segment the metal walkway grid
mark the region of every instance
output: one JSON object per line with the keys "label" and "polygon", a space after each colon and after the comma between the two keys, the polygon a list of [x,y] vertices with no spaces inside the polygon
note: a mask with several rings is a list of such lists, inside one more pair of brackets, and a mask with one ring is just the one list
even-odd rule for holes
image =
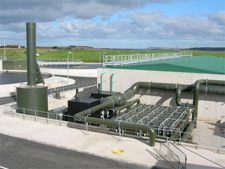
{"label": "metal walkway grid", "polygon": [[155,128],[156,131],[158,136],[174,138],[178,138],[179,136],[178,132],[173,132],[176,131],[183,131],[186,127],[189,122],[189,118],[192,113],[193,113],[194,109],[185,106],[179,107],[166,106],[158,105],[153,105],[139,104],[141,105],[136,105],[132,107],[132,108],[121,113],[119,116],[115,117],[115,120],[120,121],[128,122],[138,124],[142,124],[149,125]]}

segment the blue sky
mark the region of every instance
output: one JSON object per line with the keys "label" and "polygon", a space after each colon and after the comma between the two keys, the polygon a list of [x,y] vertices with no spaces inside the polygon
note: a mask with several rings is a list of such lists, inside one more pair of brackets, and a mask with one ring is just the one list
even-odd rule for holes
{"label": "blue sky", "polygon": [[225,0],[54,0],[56,1],[48,0],[0,0],[0,44],[4,44],[2,36],[7,36],[6,40],[6,44],[13,44],[26,45],[26,35],[25,30],[26,22],[36,22],[37,28],[37,46],[66,46],[70,45],[83,46],[88,46],[104,48],[137,48],[144,49],[150,47],[174,47],[178,46],[181,48],[198,47],[202,46],[211,47],[225,47]]}
{"label": "blue sky", "polygon": [[193,0],[189,1],[176,1],[172,3],[164,4],[154,4],[152,5],[150,4],[143,8],[141,9],[146,11],[159,10],[163,11],[166,15],[171,16],[191,16],[202,17],[202,14],[207,13],[215,13],[219,11],[224,11],[225,9],[225,1],[223,0]]}

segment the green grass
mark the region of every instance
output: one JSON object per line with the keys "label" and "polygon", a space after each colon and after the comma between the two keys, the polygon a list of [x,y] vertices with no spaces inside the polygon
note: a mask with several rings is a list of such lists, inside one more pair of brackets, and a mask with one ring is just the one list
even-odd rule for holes
{"label": "green grass", "polygon": [[[103,51],[95,50],[59,50],[61,51],[57,51],[43,55],[37,58],[40,60],[49,59],[49,60],[56,59],[67,59],[67,53],[69,52],[73,52],[73,59],[76,60],[81,60],[87,62],[99,62],[99,56],[101,61],[103,57],[103,52],[106,52],[105,56],[106,55],[118,55],[127,54],[148,53],[152,53],[148,50],[107,50]],[[71,61],[72,59],[72,55],[70,53],[69,57]],[[171,51],[163,51],[166,52],[173,52]],[[159,52],[158,50],[157,52]],[[160,52],[162,52],[161,50]],[[156,53],[155,51],[154,53]]]}
{"label": "green grass", "polygon": [[207,55],[212,56],[221,57],[225,58],[225,52],[218,52],[204,51],[191,51],[193,52],[193,56],[202,56]]}
{"label": "green grass", "polygon": [[[73,59],[76,60],[81,60],[85,62],[98,62],[99,60],[99,52],[100,54],[100,58],[102,61],[103,56],[103,52],[106,52],[107,55],[115,55],[130,54],[134,54],[141,53],[139,54],[152,53],[166,53],[175,52],[173,51],[164,51],[158,50],[154,51],[146,50],[106,50],[102,51],[98,50],[65,50],[45,49],[37,49],[36,53],[40,54],[40,56],[36,58],[39,60],[58,60],[56,59],[62,60],[66,60],[67,58],[67,53],[69,52],[73,52]],[[26,59],[26,49],[6,49],[6,53],[7,59],[11,60],[16,59],[21,59],[22,57],[22,50],[23,52],[23,58]],[[193,52],[193,56],[198,56],[207,55],[225,58],[225,52],[213,52],[195,51],[191,51]],[[4,50],[0,48],[0,56],[4,56]],[[70,60],[72,60],[72,55],[69,55]]]}
{"label": "green grass", "polygon": [[[23,59],[26,59],[27,51],[27,49],[17,48],[18,49],[9,48],[4,49],[6,50],[6,56],[8,60],[21,59],[22,59],[22,53],[23,55]],[[37,54],[44,55],[48,53],[50,53],[56,50],[52,49],[37,49],[36,52]],[[0,50],[0,56],[4,56],[4,50],[2,47]]]}

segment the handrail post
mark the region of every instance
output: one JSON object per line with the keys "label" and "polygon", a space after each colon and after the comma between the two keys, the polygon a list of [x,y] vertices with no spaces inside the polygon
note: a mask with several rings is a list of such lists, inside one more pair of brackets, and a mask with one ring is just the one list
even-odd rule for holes
{"label": "handrail post", "polygon": [[47,124],[49,124],[49,112],[47,112]]}
{"label": "handrail post", "polygon": [[36,109],[35,111],[35,123],[36,121]]}
{"label": "handrail post", "polygon": [[113,79],[112,86],[113,84],[112,89],[113,93],[115,90],[115,85],[116,81],[115,80],[115,76],[116,72],[113,72]]}
{"label": "handrail post", "polygon": [[86,130],[85,136],[86,135],[88,135],[88,122],[86,120],[88,116],[88,114],[85,118]]}
{"label": "handrail post", "polygon": [[119,135],[119,141],[121,141],[121,129],[122,128],[118,127]]}
{"label": "handrail post", "polygon": [[25,119],[25,108],[23,108],[23,119]]}
{"label": "handrail post", "polygon": [[104,90],[104,86],[105,78],[105,72],[106,74],[105,70],[102,74],[102,90]]}

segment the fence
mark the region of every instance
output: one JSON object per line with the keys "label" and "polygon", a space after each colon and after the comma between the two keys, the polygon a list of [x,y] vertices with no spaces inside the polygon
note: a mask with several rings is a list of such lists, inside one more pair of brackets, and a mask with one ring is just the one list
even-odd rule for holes
{"label": "fence", "polygon": [[[73,116],[65,115],[63,115],[63,119],[68,118],[73,119],[69,122],[71,126],[81,126],[86,130],[86,134],[89,131],[94,131],[111,134],[116,135],[118,135],[120,140],[123,136],[126,136],[141,139],[148,139],[149,137],[149,133],[145,131],[137,130],[129,130],[125,128],[115,127],[103,125],[98,126],[94,126],[87,123],[82,125],[74,120]],[[215,150],[219,153],[224,150],[225,144],[225,139],[223,138],[211,137],[198,134],[188,133],[180,131],[175,131],[174,129],[174,132],[179,132],[180,136],[185,133],[190,134],[193,138],[193,140],[188,140],[188,143],[184,143],[181,141],[187,141],[180,138],[179,140],[172,140],[180,144],[184,144],[192,146],[194,146],[197,148],[201,148],[199,147]],[[17,113],[18,109],[17,105],[10,106],[4,105],[4,108],[3,113],[6,114],[11,114],[12,116],[17,115],[22,116],[24,119],[28,117],[30,118],[34,118],[35,122],[38,119],[44,119],[48,122],[54,120],[55,123],[59,124],[64,123],[68,123],[68,121],[64,121],[57,112],[43,112],[35,110],[30,110],[22,108],[19,108],[21,112],[23,113]],[[171,138],[165,137],[163,139],[168,141]],[[158,138],[162,138],[161,136],[157,135],[155,136]],[[26,114],[26,111],[29,111],[29,115]],[[185,161],[185,158],[182,158],[181,161]],[[45,117],[39,117],[40,114]],[[60,112],[59,110],[58,108],[58,112]]]}
{"label": "fence", "polygon": [[114,66],[130,64],[145,62],[148,62],[153,61],[166,59],[177,58],[187,56],[192,56],[192,52],[178,52],[176,53],[163,53],[145,54],[141,54],[117,55],[105,55],[103,59],[103,67],[110,66]]}
{"label": "fence", "polygon": [[[63,62],[67,62],[67,59],[46,59],[42,60],[36,60],[39,62],[60,62],[58,63]],[[68,62],[84,62],[82,60],[78,59],[68,59]]]}
{"label": "fence", "polygon": [[36,62],[40,65],[38,66],[53,65],[79,65],[83,64],[83,61],[79,60],[67,60],[69,61],[65,60],[39,60]]}
{"label": "fence", "polygon": [[[170,143],[167,144],[169,145],[163,144],[165,143],[160,143],[160,153],[159,151],[160,156],[164,159],[170,164],[172,168],[177,169],[185,169],[186,167],[186,161],[187,159],[185,154],[181,151],[174,145]],[[185,156],[186,160],[185,158],[185,163],[183,164],[182,165],[181,158],[179,158],[183,156]],[[176,152],[173,151],[175,150]]]}
{"label": "fence", "polygon": [[186,154],[182,151],[176,146],[170,142],[168,142],[168,146],[170,149],[171,150],[179,157],[180,161],[179,167],[180,166],[182,168],[186,168],[187,158]]}
{"label": "fence", "polygon": [[5,60],[4,57],[5,56],[0,56],[0,60]]}
{"label": "fence", "polygon": [[83,88],[83,89],[91,87],[97,86],[96,81],[97,80],[93,80],[93,82],[79,84],[71,85],[67,86],[59,87],[56,89],[49,89],[48,92],[49,95],[54,95],[56,91],[56,90],[61,93],[71,90],[74,90],[78,88]]}

